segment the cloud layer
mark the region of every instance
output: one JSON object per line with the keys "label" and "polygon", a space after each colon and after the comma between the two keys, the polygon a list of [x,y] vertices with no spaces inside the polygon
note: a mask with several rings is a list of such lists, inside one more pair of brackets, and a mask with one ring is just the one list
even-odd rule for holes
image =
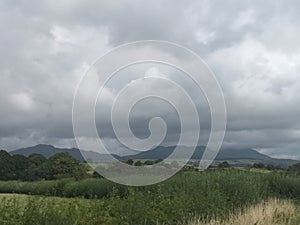
{"label": "cloud layer", "polygon": [[[216,74],[224,92],[228,113],[228,128],[225,139],[224,145],[238,148],[243,147],[252,147],[274,156],[300,159],[300,106],[300,47],[298,43],[300,39],[300,5],[298,1],[245,1],[231,0],[225,1],[207,0],[183,2],[165,1],[99,1],[67,0],[56,2],[48,0],[28,2],[5,0],[0,2],[0,40],[1,44],[0,77],[0,147],[11,150],[19,147],[42,143],[53,144],[59,146],[75,146],[72,128],[72,106],[73,96],[80,79],[96,59],[115,46],[132,41],[151,39],[171,41],[189,48],[201,56]],[[170,76],[188,90],[197,103],[203,128],[201,142],[206,143],[210,125],[207,104],[199,91],[194,89],[192,82],[182,76],[179,72],[156,65],[146,65],[122,71],[122,79],[111,81],[107,88],[107,104],[108,108],[118,90],[133,80],[157,70]],[[142,103],[132,112],[131,123],[133,132],[142,137],[148,133],[147,122],[155,113],[155,109],[159,109],[157,113],[166,118],[169,126],[166,144],[176,144],[180,125],[174,109],[162,102],[154,101]],[[109,110],[104,108],[98,109],[97,120],[100,134],[106,139],[107,144],[118,150],[119,145],[115,139],[106,114]],[[158,83],[139,83],[141,94],[144,88],[151,88],[158,91],[166,91]],[[87,140],[92,149],[93,141]],[[170,95],[177,94],[168,89]]]}

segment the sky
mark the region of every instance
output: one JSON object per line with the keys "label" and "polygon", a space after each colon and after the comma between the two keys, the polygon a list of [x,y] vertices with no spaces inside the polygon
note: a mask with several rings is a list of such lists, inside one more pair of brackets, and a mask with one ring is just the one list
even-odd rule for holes
{"label": "sky", "polygon": [[[118,45],[141,40],[162,40],[176,43],[192,50],[202,58],[214,73],[222,88],[226,103],[228,120],[224,146],[235,148],[253,148],[274,157],[300,159],[300,76],[300,13],[300,2],[295,0],[239,1],[240,0],[142,1],[135,0],[113,1],[92,0],[30,1],[1,0],[0,5],[0,133],[0,148],[10,150],[42,143],[63,147],[76,147],[72,126],[72,105],[75,91],[81,79],[97,58]],[[203,129],[200,144],[206,144],[210,125],[206,102],[190,81],[179,72],[161,65],[146,64],[142,66],[137,65],[119,72],[122,78],[113,80],[107,85],[105,97],[106,104],[97,107],[97,127],[106,144],[117,152],[123,148],[113,134],[107,115],[109,107],[120,88],[140,77],[146,77],[150,74],[171,77],[188,90],[197,105]],[[167,120],[168,132],[163,145],[175,145],[180,131],[178,116],[172,107],[164,102],[153,100],[139,104],[132,112],[130,122],[134,134],[141,138],[150,134],[147,125],[149,118],[159,115]],[[137,81],[135,90],[142,93],[148,88],[159,92],[166,92],[170,95],[178,95],[176,91],[161,86],[156,82]],[[86,142],[92,150],[94,140],[86,139]]]}

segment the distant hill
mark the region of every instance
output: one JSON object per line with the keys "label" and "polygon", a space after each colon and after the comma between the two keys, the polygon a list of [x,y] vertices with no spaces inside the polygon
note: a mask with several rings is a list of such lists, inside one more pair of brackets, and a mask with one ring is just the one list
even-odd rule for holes
{"label": "distant hill", "polygon": [[[40,154],[46,157],[47,158],[58,153],[66,152],[70,154],[73,157],[80,161],[84,161],[90,159],[94,161],[98,161],[109,160],[108,155],[104,154],[100,154],[96,152],[90,151],[80,150],[76,148],[57,148],[51,145],[45,145],[41,144],[35,146],[24,148],[19,149],[9,152],[9,153],[13,155],[18,154],[22,155],[27,156],[34,153]],[[115,157],[119,159],[120,157],[116,155],[112,155]]]}
{"label": "distant hill", "polygon": [[[215,161],[228,161],[231,165],[236,166],[243,166],[250,165],[254,163],[261,163],[265,164],[278,165],[284,168],[299,162],[300,161],[288,159],[277,159],[273,158],[249,148],[243,149],[238,149],[222,148],[216,157]],[[105,161],[109,159],[108,155],[104,154],[100,154],[96,152],[80,150],[76,148],[69,149],[67,148],[57,148],[53,146],[49,145],[39,145],[31,147],[18,149],[10,152],[10,154],[19,154],[27,156],[34,153],[42,154],[47,158],[57,153],[66,152],[78,160],[82,161],[90,159],[95,162]],[[135,160],[149,160],[164,159],[168,157],[174,150],[175,146],[166,147],[162,146],[159,146],[154,149],[136,154],[124,156],[112,155],[116,158],[120,160],[134,159]],[[197,161],[201,159],[205,150],[205,146],[197,146],[191,160]],[[179,159],[184,155],[178,155]],[[183,149],[184,152],[184,146]]]}
{"label": "distant hill", "polygon": [[[300,162],[296,160],[286,159],[276,159],[261,153],[253,149],[248,148],[244,149],[238,149],[222,148],[215,159],[215,161],[227,161],[231,164],[235,166],[245,166],[250,165],[254,163],[261,163],[266,164],[277,165],[286,168],[294,164]],[[160,146],[154,149],[134,155],[131,155],[123,157],[125,159],[129,159],[129,158],[137,160],[137,159],[144,160],[148,159],[149,160],[154,160],[159,158],[164,159],[170,155],[174,151],[175,146],[166,147]],[[202,157],[206,146],[197,146],[191,158],[193,160],[200,160]],[[180,154],[179,157],[180,159]]]}
{"label": "distant hill", "polygon": [[[253,159],[268,160],[272,158],[268,156],[260,153],[252,149],[221,149],[216,158],[216,160],[230,160],[249,159]],[[175,146],[166,147],[162,146],[160,146],[156,148],[155,149],[144,152],[140,152],[139,154],[129,156],[125,156],[125,158],[140,159],[156,159],[161,158],[163,159],[169,156],[174,150]],[[197,146],[192,156],[192,159],[196,160],[200,160],[202,157],[205,150],[205,146]],[[182,147],[184,152],[185,147]],[[181,157],[180,153],[179,155],[179,159]],[[183,158],[183,153],[182,156]]]}

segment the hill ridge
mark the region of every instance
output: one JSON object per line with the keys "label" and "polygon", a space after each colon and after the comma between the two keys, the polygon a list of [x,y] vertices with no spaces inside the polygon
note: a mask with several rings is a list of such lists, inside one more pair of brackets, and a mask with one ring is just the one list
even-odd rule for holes
{"label": "hill ridge", "polygon": [[[296,163],[300,161],[289,159],[277,159],[261,153],[254,149],[248,148],[242,149],[226,148],[222,148],[218,154],[215,160],[218,161],[229,161],[234,164],[244,166],[248,164],[259,163],[278,165],[286,168],[291,165]],[[39,144],[34,146],[17,149],[9,152],[11,155],[20,154],[26,156],[34,153],[41,154],[48,158],[53,155],[62,152],[66,152],[75,158],[81,161],[90,160],[96,162],[104,161],[109,160],[110,156],[106,154],[102,154],[89,150],[80,150],[77,148],[59,148],[52,145],[44,144]],[[119,160],[126,160],[130,159],[139,160],[149,160],[164,159],[170,155],[174,150],[175,146],[160,146],[148,151],[142,152],[132,155],[121,156],[116,154],[113,154],[114,157]],[[201,159],[205,149],[205,146],[197,146],[190,160],[196,161]],[[182,154],[178,153],[179,157],[185,158],[183,152]],[[185,146],[181,146],[183,150]]]}

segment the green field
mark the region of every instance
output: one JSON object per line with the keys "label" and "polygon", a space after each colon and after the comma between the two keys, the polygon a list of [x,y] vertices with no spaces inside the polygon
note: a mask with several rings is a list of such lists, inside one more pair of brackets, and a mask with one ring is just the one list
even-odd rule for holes
{"label": "green field", "polygon": [[115,184],[104,179],[88,179],[77,181],[70,179],[34,182],[0,181],[0,193],[13,193],[11,194],[2,194],[0,202],[0,224],[56,224],[92,224],[131,224],[135,225],[144,224],[182,224],[194,218],[209,220],[215,218],[226,220],[235,210],[241,210],[271,198],[300,199],[300,176],[284,173],[271,173],[251,172],[234,169],[201,172],[183,172],[160,184],[144,187],[127,187]]}

